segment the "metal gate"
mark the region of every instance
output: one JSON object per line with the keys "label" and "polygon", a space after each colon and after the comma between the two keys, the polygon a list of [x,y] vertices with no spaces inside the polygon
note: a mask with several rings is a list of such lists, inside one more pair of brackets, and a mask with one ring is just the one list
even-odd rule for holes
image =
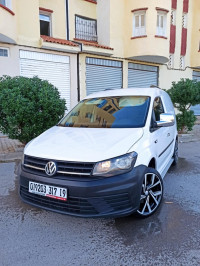
{"label": "metal gate", "polygon": [[147,88],[151,86],[151,85],[158,86],[158,67],[154,66],[145,65],[141,64],[129,63],[128,66],[128,87],[131,88],[137,87],[138,88]]}
{"label": "metal gate", "polygon": [[86,91],[87,95],[88,95],[95,92],[101,91],[107,89],[117,89],[122,88],[122,62],[118,61],[108,60],[96,58],[92,58],[88,57],[86,59]]}
{"label": "metal gate", "polygon": [[[189,109],[193,110],[195,115],[200,115],[200,103],[199,105],[193,106]],[[197,71],[193,71],[193,80],[196,80],[200,82],[200,70],[199,72]]]}
{"label": "metal gate", "polygon": [[64,56],[51,54],[41,53],[29,51],[20,50],[20,76],[30,77],[37,76],[44,80],[48,80],[52,84],[59,90],[60,96],[66,100],[66,104],[68,111],[70,108],[70,65],[68,56]]}

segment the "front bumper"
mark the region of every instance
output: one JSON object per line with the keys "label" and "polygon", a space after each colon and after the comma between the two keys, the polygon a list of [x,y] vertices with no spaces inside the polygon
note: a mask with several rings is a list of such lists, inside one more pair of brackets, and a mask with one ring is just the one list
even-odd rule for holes
{"label": "front bumper", "polygon": [[[101,178],[93,180],[83,181],[80,178],[76,180],[68,180],[67,178],[63,180],[50,177],[32,174],[22,169],[20,176],[20,186],[19,191],[21,199],[25,202],[34,206],[57,212],[63,214],[67,214],[80,217],[116,217],[125,216],[130,214],[136,212],[139,207],[141,190],[143,180],[146,170],[146,166],[141,165],[134,168],[128,173],[107,178]],[[68,192],[68,197],[67,201],[63,201],[46,197],[28,192],[29,182],[30,181],[67,188]]]}

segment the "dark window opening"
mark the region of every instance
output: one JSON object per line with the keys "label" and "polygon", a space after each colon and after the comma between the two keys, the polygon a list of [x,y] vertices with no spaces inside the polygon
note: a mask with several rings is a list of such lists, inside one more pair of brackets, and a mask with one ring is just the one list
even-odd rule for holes
{"label": "dark window opening", "polygon": [[51,35],[50,30],[50,16],[48,15],[44,15],[40,14],[40,34],[42,35],[49,36]]}

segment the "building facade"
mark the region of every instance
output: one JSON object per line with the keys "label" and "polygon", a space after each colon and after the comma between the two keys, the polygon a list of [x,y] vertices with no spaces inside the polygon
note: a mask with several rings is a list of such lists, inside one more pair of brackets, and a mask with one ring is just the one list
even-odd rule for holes
{"label": "building facade", "polygon": [[[157,0],[153,1],[145,0],[61,0],[58,1],[47,0],[0,0],[0,53],[5,53],[6,56],[0,56],[0,74],[33,76],[37,75],[48,80],[56,85],[68,103],[68,108],[73,107],[76,102],[90,93],[105,89],[158,86],[164,89],[169,89],[174,81],[178,81],[182,78],[187,78],[200,80],[200,56],[199,49],[200,33],[199,29],[200,21],[200,4],[198,0]],[[194,109],[196,114],[200,111],[198,107]]]}

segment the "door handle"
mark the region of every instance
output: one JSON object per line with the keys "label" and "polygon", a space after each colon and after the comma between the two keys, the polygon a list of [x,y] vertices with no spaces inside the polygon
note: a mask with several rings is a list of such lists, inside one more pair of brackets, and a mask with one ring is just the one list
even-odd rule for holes
{"label": "door handle", "polygon": [[154,143],[157,143],[158,141],[159,140],[155,140]]}

